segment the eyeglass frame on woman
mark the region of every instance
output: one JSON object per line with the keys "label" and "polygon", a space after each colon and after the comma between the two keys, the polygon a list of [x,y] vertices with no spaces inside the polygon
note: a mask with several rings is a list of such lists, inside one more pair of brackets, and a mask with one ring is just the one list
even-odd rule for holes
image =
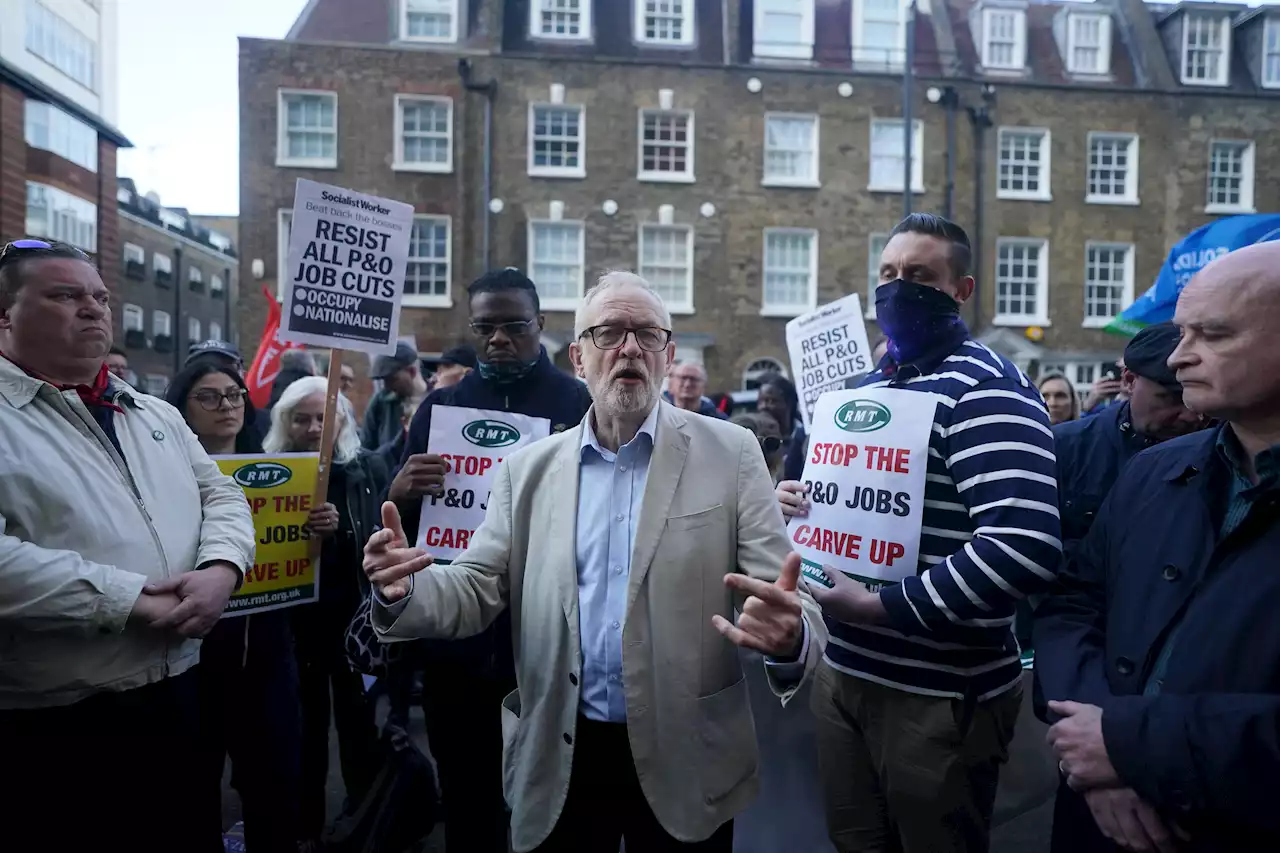
{"label": "eyeglass frame on woman", "polygon": [[[197,402],[206,412],[216,412],[221,410],[223,401],[227,403],[228,409],[235,410],[243,407],[248,396],[243,389],[238,388],[225,392],[218,392],[212,389],[207,388],[190,394],[187,399]],[[209,402],[215,395],[217,399],[210,408]],[[237,398],[236,402],[231,401],[233,395]]]}
{"label": "eyeglass frame on woman", "polygon": [[[778,452],[782,446],[782,438],[775,436],[757,436],[762,452],[766,457],[773,453]],[[766,444],[770,442],[774,443],[771,450]]]}
{"label": "eyeglass frame on woman", "polygon": [[[619,326],[608,324],[602,324],[586,329],[578,335],[578,341],[590,335],[593,345],[602,350],[615,350],[624,347],[628,336],[633,336],[641,350],[648,352],[663,352],[670,343],[673,334],[672,330],[653,326],[636,328]],[[602,345],[598,339],[597,334],[601,330],[610,330],[621,331],[622,335],[617,344],[610,346]],[[661,332],[663,336],[661,344],[655,348],[645,347],[640,339],[640,332]]]}
{"label": "eyeglass frame on woman", "polygon": [[473,334],[486,340],[490,338],[500,330],[509,338],[521,337],[531,333],[538,320],[535,318],[530,320],[510,321],[495,323],[480,322],[482,323],[470,322],[469,327]]}

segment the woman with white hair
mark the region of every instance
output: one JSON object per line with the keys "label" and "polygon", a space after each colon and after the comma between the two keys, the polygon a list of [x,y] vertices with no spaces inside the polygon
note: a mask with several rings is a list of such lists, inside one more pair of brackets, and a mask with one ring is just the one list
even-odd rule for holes
{"label": "woman with white hair", "polygon": [[[360,803],[377,773],[378,740],[373,704],[366,699],[361,676],[350,669],[344,652],[344,634],[365,592],[367,583],[361,570],[363,547],[380,518],[379,498],[389,484],[389,472],[379,455],[362,449],[352,406],[346,396],[339,394],[336,411],[338,421],[326,503],[311,510],[310,534],[322,538],[318,600],[292,610],[298,664],[303,723],[301,820],[304,840],[318,841],[325,823],[325,785],[328,773],[328,736],[330,725],[330,686],[332,690],[333,718],[338,732],[341,769],[350,808]],[[314,376],[296,380],[286,388],[271,412],[271,429],[263,443],[266,453],[317,452],[320,447],[328,379]]]}

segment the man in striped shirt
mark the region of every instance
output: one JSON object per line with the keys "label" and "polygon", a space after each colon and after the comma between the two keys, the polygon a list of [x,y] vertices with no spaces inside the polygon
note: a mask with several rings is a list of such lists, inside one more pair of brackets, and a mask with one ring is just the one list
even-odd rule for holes
{"label": "man in striped shirt", "polygon": [[[1021,701],[1021,667],[1012,631],[1015,601],[1048,588],[1061,561],[1061,548],[1052,435],[1040,395],[1023,373],[1007,360],[971,338],[958,309],[974,292],[968,237],[960,227],[935,215],[913,214],[897,224],[882,254],[876,300],[878,321],[889,340],[888,354],[860,386],[904,389],[931,395],[936,403],[930,443],[917,575],[874,591],[833,570],[826,570],[834,588],[809,587],[824,610],[830,634],[813,694],[829,830],[840,853],[897,849],[907,853],[978,853],[986,850],[1000,764],[1004,763]],[[806,514],[805,486],[795,481],[777,487],[785,515]]]}

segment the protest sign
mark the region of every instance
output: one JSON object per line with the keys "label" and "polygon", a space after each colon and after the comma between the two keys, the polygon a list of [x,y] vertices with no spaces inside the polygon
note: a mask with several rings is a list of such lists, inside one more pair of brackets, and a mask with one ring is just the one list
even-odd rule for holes
{"label": "protest sign", "polygon": [[428,550],[439,562],[453,560],[465,550],[472,534],[484,519],[493,478],[499,464],[505,456],[550,434],[550,420],[507,412],[435,405],[431,411],[428,451],[443,457],[450,466],[441,493],[423,498],[417,546]]}
{"label": "protest sign", "polygon": [[267,611],[315,601],[317,594],[319,563],[318,556],[310,553],[311,539],[305,525],[312,507],[319,462],[317,453],[288,453],[279,455],[239,454],[213,457],[220,469],[242,487],[253,514],[256,544],[255,564],[245,571],[244,584],[228,603],[224,617]]}
{"label": "protest sign", "polygon": [[[786,339],[792,370],[800,401],[800,412],[806,432],[811,431],[815,406],[820,396],[829,391],[846,389],[848,381],[871,371],[873,366],[858,294],[851,294],[786,323]],[[789,426],[783,425],[785,434]]]}
{"label": "protest sign", "polygon": [[284,298],[280,341],[336,349],[359,350],[373,355],[394,353],[399,332],[400,311],[414,212],[412,205],[301,179],[297,181],[287,263],[282,275]]}
{"label": "protest sign", "polygon": [[814,413],[810,448],[802,476],[809,489],[810,510],[807,516],[791,518],[787,532],[802,560],[802,572],[809,581],[831,586],[819,567],[828,565],[873,588],[897,582],[917,572],[929,446],[936,403],[932,395],[899,389],[878,388],[827,392],[820,398]]}

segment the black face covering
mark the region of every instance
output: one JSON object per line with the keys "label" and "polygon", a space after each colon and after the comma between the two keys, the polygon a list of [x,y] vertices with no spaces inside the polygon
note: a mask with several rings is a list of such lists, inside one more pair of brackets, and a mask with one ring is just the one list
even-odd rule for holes
{"label": "black face covering", "polygon": [[964,326],[957,301],[941,290],[899,279],[878,286],[876,293],[876,316],[878,324],[888,338],[888,352],[895,362],[901,364],[910,363],[924,355],[942,339],[949,337]]}

